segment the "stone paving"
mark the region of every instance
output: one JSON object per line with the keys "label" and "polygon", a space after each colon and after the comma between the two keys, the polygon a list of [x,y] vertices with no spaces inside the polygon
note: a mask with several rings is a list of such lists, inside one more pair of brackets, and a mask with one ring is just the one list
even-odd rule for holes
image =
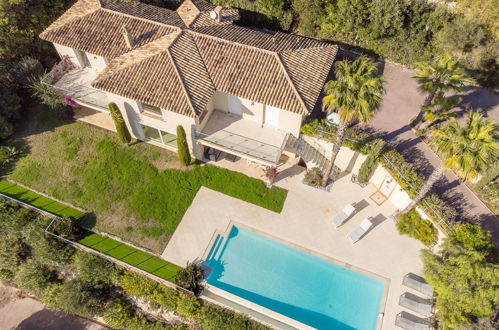
{"label": "stone paving", "polygon": [[[350,174],[336,181],[330,193],[302,184],[303,172],[300,167],[292,167],[276,185],[288,189],[288,195],[282,212],[278,214],[251,204],[205,188],[201,188],[168,244],[162,256],[167,260],[179,265],[201,258],[210,247],[210,242],[216,231],[225,232],[231,222],[238,223],[307,250],[370,272],[389,280],[388,294],[384,310],[383,329],[393,329],[396,315],[401,309],[398,305],[399,296],[410,289],[401,286],[402,276],[409,272],[419,273],[422,267],[418,252],[424,247],[421,243],[408,237],[399,235],[392,220],[387,219],[396,208],[388,201],[379,206],[369,198],[376,190],[374,186],[369,185],[364,188],[350,182]],[[360,203],[359,211],[341,227],[335,228],[329,220],[347,204],[353,202]],[[367,216],[374,217],[374,228],[370,231],[356,244],[352,244],[346,236]]]}

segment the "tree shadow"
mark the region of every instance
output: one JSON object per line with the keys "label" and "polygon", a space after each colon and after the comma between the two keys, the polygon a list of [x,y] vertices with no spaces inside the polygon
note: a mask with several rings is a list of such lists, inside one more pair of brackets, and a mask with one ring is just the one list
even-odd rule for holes
{"label": "tree shadow", "polygon": [[458,96],[462,98],[461,102],[457,106],[458,110],[456,112],[459,117],[463,116],[470,108],[475,109],[481,108],[484,116],[488,117],[490,113],[496,109],[499,104],[499,95],[482,88],[472,86],[468,86],[463,88],[463,92]]}
{"label": "tree shadow", "polygon": [[[69,329],[74,330],[84,330],[89,328],[94,323],[77,316],[64,313],[60,311],[53,311],[44,309],[33,314],[21,322],[16,328],[16,330],[29,330],[40,329],[63,330]],[[102,326],[101,325],[99,329],[108,329]]]}

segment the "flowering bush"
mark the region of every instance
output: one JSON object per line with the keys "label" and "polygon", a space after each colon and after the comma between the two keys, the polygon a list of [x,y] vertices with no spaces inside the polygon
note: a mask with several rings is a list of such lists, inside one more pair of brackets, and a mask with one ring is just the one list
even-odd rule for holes
{"label": "flowering bush", "polygon": [[64,101],[66,104],[67,105],[71,107],[75,107],[77,106],[77,102],[76,104],[72,99],[71,96],[67,95],[64,96]]}
{"label": "flowering bush", "polygon": [[64,55],[59,63],[57,63],[47,75],[46,78],[49,81],[46,81],[47,83],[52,84],[56,82],[66,73],[70,70],[75,67],[73,63],[68,55]]}
{"label": "flowering bush", "polygon": [[263,175],[265,178],[269,183],[270,184],[272,184],[277,176],[278,176],[280,172],[278,171],[276,167],[272,166],[268,166],[264,169],[264,173]]}

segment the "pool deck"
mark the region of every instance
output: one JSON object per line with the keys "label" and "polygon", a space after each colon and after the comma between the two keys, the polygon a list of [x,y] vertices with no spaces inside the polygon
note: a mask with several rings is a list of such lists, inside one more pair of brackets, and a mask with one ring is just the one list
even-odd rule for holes
{"label": "pool deck", "polygon": [[[398,304],[399,296],[407,291],[418,294],[410,289],[402,286],[402,277],[409,272],[419,273],[422,268],[422,263],[419,258],[419,252],[423,247],[421,243],[406,236],[399,235],[394,224],[388,217],[395,211],[395,207],[387,201],[378,206],[370,197],[376,190],[374,186],[369,185],[363,188],[350,182],[350,174],[337,180],[329,192],[307,186],[302,183],[304,173],[297,167],[289,168],[285,178],[277,182],[277,186],[288,189],[288,195],[282,212],[278,214],[257,206],[202,187],[185,214],[162,255],[164,259],[179,265],[184,265],[189,261],[200,260],[210,248],[210,243],[216,233],[225,232],[232,223],[239,224],[312,253],[372,274],[387,279],[387,290],[386,301],[382,303],[383,319],[377,328],[393,330],[396,314],[403,310]],[[337,229],[329,220],[347,204],[353,202],[361,204],[358,212]],[[366,217],[373,217],[374,226],[358,243],[352,244],[347,236]]]}

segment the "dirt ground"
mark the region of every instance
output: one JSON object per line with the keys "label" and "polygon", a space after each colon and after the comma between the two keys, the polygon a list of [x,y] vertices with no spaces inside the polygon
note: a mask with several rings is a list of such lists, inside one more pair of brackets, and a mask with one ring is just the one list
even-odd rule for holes
{"label": "dirt ground", "polygon": [[88,320],[72,315],[57,311],[52,311],[44,308],[42,303],[32,298],[25,295],[17,289],[6,285],[0,282],[0,330],[43,330],[47,329],[54,330],[107,330],[108,328]]}

